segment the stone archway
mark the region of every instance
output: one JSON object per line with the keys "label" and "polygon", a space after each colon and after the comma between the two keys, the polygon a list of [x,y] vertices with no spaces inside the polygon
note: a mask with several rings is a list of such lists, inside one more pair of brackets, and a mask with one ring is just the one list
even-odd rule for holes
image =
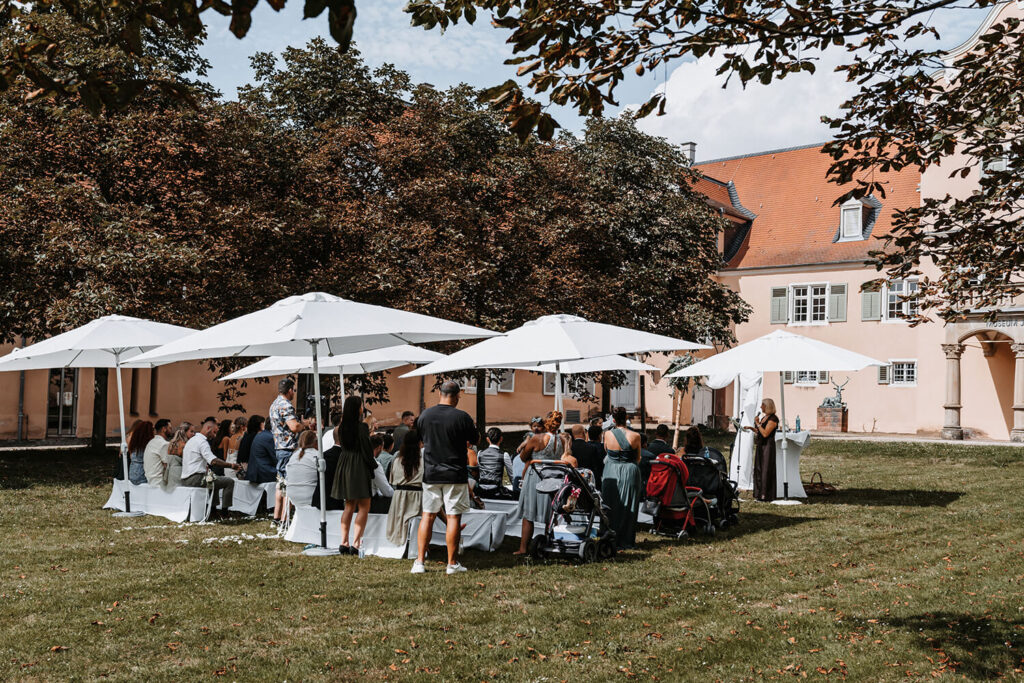
{"label": "stone archway", "polygon": [[1024,442],[1024,319],[1012,318],[993,323],[978,321],[967,321],[950,325],[947,329],[947,342],[941,346],[946,358],[946,399],[944,405],[945,415],[942,433],[945,439],[963,439],[964,434],[961,422],[962,412],[962,396],[961,359],[966,347],[964,343],[975,338],[980,343],[983,355],[989,357],[995,354],[998,345],[1008,344],[1013,357],[1012,410],[1012,425],[1009,432],[1010,440]]}

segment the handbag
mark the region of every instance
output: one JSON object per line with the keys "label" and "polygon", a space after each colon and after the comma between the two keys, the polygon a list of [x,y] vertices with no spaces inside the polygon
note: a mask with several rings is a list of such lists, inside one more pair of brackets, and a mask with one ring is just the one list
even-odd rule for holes
{"label": "handbag", "polygon": [[[824,482],[820,472],[813,472],[810,482],[805,485],[805,490],[808,495],[827,495],[836,492],[837,489],[834,485]],[[815,481],[815,477],[817,477],[817,481]]]}

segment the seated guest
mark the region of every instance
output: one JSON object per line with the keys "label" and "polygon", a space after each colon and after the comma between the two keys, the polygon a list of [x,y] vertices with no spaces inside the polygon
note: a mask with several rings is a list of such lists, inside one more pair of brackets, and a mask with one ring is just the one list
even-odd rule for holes
{"label": "seated guest", "polygon": [[248,459],[246,473],[246,479],[253,484],[263,484],[277,481],[278,472],[277,468],[278,462],[277,451],[269,419],[265,420],[260,416],[252,416],[247,425],[247,431],[251,428],[258,426],[263,427],[251,437],[251,444],[248,450]]}
{"label": "seated guest", "polygon": [[641,434],[641,449],[640,453],[641,457],[639,464],[641,472],[641,478],[642,484],[646,489],[646,483],[649,477],[651,469],[651,464],[656,457],[648,448],[648,438],[646,434]]}
{"label": "seated guest", "polygon": [[577,458],[578,468],[590,470],[594,475],[595,481],[599,485],[601,474],[603,470],[604,448],[598,444],[586,440],[587,433],[581,423],[571,427],[572,438],[572,454]]}
{"label": "seated guest", "polygon": [[394,445],[396,441],[392,435],[385,432],[380,434],[383,441],[383,445],[381,453],[377,456],[377,460],[384,472],[385,476],[389,476],[392,463],[397,454],[397,450]]}
{"label": "seated guest", "polygon": [[602,479],[604,466],[605,448],[603,444],[603,437],[604,431],[601,426],[601,422],[600,418],[595,418],[591,423],[587,430],[588,442],[599,456],[596,465],[596,469],[592,469],[596,480],[599,484]]}
{"label": "seated guest", "polygon": [[250,458],[252,443],[254,439],[263,429],[265,418],[259,415],[252,415],[246,422],[245,427],[238,446],[238,462],[247,465]]}
{"label": "seated guest", "polygon": [[383,449],[383,438],[379,433],[370,436],[370,443],[375,461],[375,466],[373,471],[372,494],[370,512],[376,514],[383,514],[388,512],[394,491],[389,482],[379,459]]}
{"label": "seated guest", "polygon": [[503,485],[503,475],[507,474],[510,482],[514,480],[512,457],[500,448],[504,435],[498,427],[492,427],[487,430],[486,435],[488,446],[477,454],[479,475],[477,490],[478,494],[485,498],[506,498],[510,497]]}
{"label": "seated guest", "polygon": [[392,465],[389,482],[394,486],[394,494],[388,513],[386,532],[389,543],[398,546],[404,546],[408,542],[410,521],[421,514],[422,504],[422,444],[418,431],[413,429],[406,432],[403,438],[402,445]]}
{"label": "seated guest", "polygon": [[[247,427],[247,421],[245,417],[240,416],[235,418],[230,427],[230,435],[223,447],[226,454],[225,459],[229,462],[242,462],[239,457],[240,444],[246,433]],[[229,470],[229,476],[233,476],[233,471]]]}
{"label": "seated guest", "polygon": [[154,427],[154,436],[145,447],[143,460],[146,482],[151,485],[162,486],[164,482],[164,472],[168,455],[169,439],[172,435],[170,421],[166,418],[157,420]]}
{"label": "seated guest", "polygon": [[139,422],[129,436],[127,446],[130,459],[128,477],[130,482],[134,484],[146,484],[147,480],[144,463],[144,455],[146,447],[155,435],[153,423],[147,420]]}
{"label": "seated guest", "polygon": [[690,426],[684,434],[684,441],[682,449],[682,455],[701,455],[704,449],[704,443],[699,428],[695,426]]}
{"label": "seated guest", "polygon": [[167,457],[162,487],[166,492],[182,485],[181,477],[182,467],[182,455],[185,444],[196,434],[193,425],[188,422],[183,422],[175,431],[174,435],[169,443],[167,451]]}
{"label": "seated guest", "polygon": [[325,430],[322,435],[323,444],[322,445],[324,453],[325,453],[336,445],[336,428],[340,425],[341,417],[341,410],[338,408],[333,408],[329,414],[330,428]]}
{"label": "seated guest", "polygon": [[[206,476],[212,467],[228,468],[237,471],[242,467],[237,463],[230,464],[214,455],[210,445],[210,440],[216,433],[218,426],[216,420],[210,418],[203,422],[200,430],[186,443],[183,450],[182,485],[188,487],[204,487]],[[221,491],[221,513],[227,515],[232,502],[235,480],[224,476],[215,476],[213,494],[216,498],[217,493]]]}
{"label": "seated guest", "polygon": [[295,506],[308,506],[319,504],[313,498],[318,482],[317,457],[317,433],[309,429],[300,433],[298,440],[298,447],[288,461],[286,467],[287,496]]}
{"label": "seated guest", "polygon": [[656,427],[655,434],[655,438],[648,444],[648,450],[656,456],[667,453],[672,454],[674,452],[668,441],[670,430],[668,426],[664,424],[660,424]]}
{"label": "seated guest", "polygon": [[512,462],[512,474],[511,478],[512,486],[512,495],[515,500],[518,500],[520,496],[521,486],[525,471],[526,463],[517,455]]}
{"label": "seated guest", "polygon": [[602,482],[602,502],[608,506],[612,529],[616,532],[615,543],[621,549],[635,548],[635,529],[642,489],[640,473],[638,465],[641,442],[640,435],[627,427],[627,414],[624,408],[618,407],[613,413],[614,428],[604,434],[604,445],[607,452]]}

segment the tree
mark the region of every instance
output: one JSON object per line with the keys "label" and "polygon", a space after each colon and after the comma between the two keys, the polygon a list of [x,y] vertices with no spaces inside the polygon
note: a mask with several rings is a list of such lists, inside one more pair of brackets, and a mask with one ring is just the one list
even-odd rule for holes
{"label": "tree", "polygon": [[[199,2],[195,0],[165,0],[158,2],[139,0],[44,0],[28,3],[0,0],[0,29],[6,38],[0,43],[0,91],[10,89],[22,78],[33,85],[27,94],[31,98],[54,97],[82,104],[95,114],[103,110],[122,110],[143,91],[157,91],[192,101],[194,86],[178,76],[188,71],[178,69],[171,78],[158,71],[143,68],[129,72],[109,69],[103,60],[79,60],[67,47],[75,48],[85,42],[111,60],[141,65],[158,59],[170,38],[196,46],[206,35],[203,13],[211,10],[231,18],[230,31],[240,39],[248,32],[257,0],[220,0],[216,2]],[[305,18],[319,17],[327,10],[329,32],[344,51],[349,46],[356,14],[354,0],[304,0]],[[268,0],[268,4],[278,12],[285,6],[285,0]],[[78,37],[78,41],[69,41],[65,28],[70,28]],[[50,20],[55,16],[62,17],[63,26],[56,28]]]}
{"label": "tree", "polygon": [[[987,169],[978,191],[965,198],[933,197],[899,214],[885,250],[874,255],[872,263],[892,278],[922,275],[921,308],[953,319],[972,307],[1002,305],[1024,291],[1024,234],[1019,215],[1024,199],[1018,171],[1024,167],[1024,121],[1018,84],[1024,79],[1024,31],[1018,19],[1008,18],[989,27],[978,39],[978,47],[948,64],[942,51],[917,48],[914,39],[939,35],[929,22],[935,10],[989,8],[992,0],[909,0],[839,4],[820,0],[789,4],[709,0],[681,4],[673,0],[543,3],[525,3],[514,0],[413,0],[407,8],[415,25],[443,29],[460,18],[473,23],[478,9],[490,11],[494,24],[509,31],[518,76],[529,76],[528,87],[553,103],[574,106],[580,113],[600,115],[608,105],[616,105],[614,89],[631,72],[641,74],[683,58],[720,58],[722,80],[768,83],[794,73],[816,70],[817,55],[829,48],[848,50],[848,62],[838,68],[862,88],[831,122],[837,140],[826,148],[835,158],[829,175],[835,182],[855,184],[835,202],[874,193],[884,197],[885,186],[874,179],[871,171],[942,167],[939,171],[964,176],[991,160],[1000,160]],[[558,125],[541,104],[527,97],[516,81],[510,80],[486,92],[489,101],[503,108],[510,125],[523,140],[534,131],[547,140]],[[639,118],[664,109],[664,94],[658,90],[635,112]],[[923,267],[934,262],[941,272],[939,279],[929,279]],[[943,79],[932,78],[933,70],[948,67]]]}

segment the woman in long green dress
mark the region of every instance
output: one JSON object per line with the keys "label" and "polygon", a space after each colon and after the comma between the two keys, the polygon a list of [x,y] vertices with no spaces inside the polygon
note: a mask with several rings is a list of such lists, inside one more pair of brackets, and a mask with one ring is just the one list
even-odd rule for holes
{"label": "woman in long green dress", "polygon": [[[337,429],[336,444],[341,447],[333,484],[332,497],[345,500],[341,523],[341,544],[339,549],[342,554],[357,554],[368,519],[372,494],[371,483],[376,464],[369,438],[369,428],[363,420],[363,406],[360,396],[350,396],[345,400],[341,423]],[[349,531],[355,513],[354,535],[349,545]]]}
{"label": "woman in long green dress", "polygon": [[641,497],[641,475],[639,467],[641,440],[640,435],[626,427],[626,410],[620,407],[613,412],[615,427],[604,434],[604,443],[606,454],[601,489],[603,501],[609,508],[611,526],[616,535],[615,539],[616,545],[619,549],[635,548],[636,521]]}
{"label": "woman in long green dress", "polygon": [[525,463],[524,477],[517,508],[522,524],[520,547],[513,555],[523,555],[527,553],[529,543],[533,536],[536,525],[545,526],[546,517],[551,506],[553,495],[540,492],[535,489],[540,478],[529,463],[535,461],[563,461],[575,467],[577,463],[571,454],[571,439],[566,435],[558,432],[562,422],[562,413],[557,410],[548,413],[544,421],[544,431],[536,434],[529,439],[517,456]]}

